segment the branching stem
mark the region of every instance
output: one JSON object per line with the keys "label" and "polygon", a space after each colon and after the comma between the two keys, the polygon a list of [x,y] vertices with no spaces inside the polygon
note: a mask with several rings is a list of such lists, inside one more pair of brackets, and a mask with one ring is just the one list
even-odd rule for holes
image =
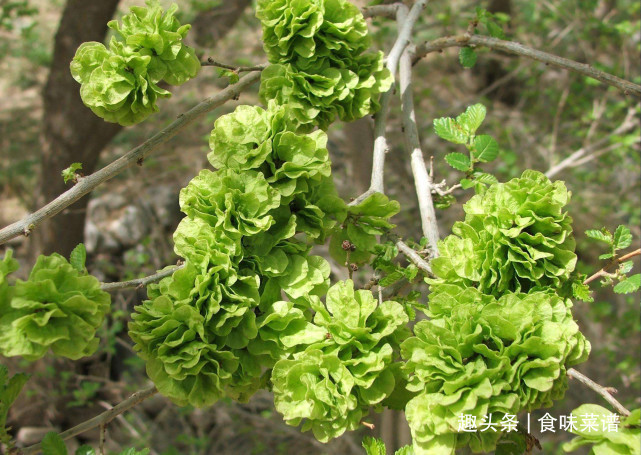
{"label": "branching stem", "polygon": [[612,261],[605,266],[601,269],[586,279],[582,284],[588,284],[597,279],[608,275],[610,270],[622,263],[636,256],[641,255],[641,248],[624,255]]}
{"label": "branching stem", "polygon": [[575,379],[589,387],[600,395],[618,411],[622,416],[630,416],[630,411],[628,410],[612,396],[610,392],[614,391],[616,394],[616,389],[601,386],[586,376],[571,367],[567,372],[568,377]]}
{"label": "branching stem", "polygon": [[438,245],[439,235],[432,195],[432,180],[427,170],[420,142],[416,120],[412,89],[412,66],[410,50],[405,49],[400,59],[399,76],[402,111],[402,121],[407,147],[410,153],[411,165],[418,201],[423,235],[427,238],[432,258],[438,256]]}
{"label": "branching stem", "polygon": [[414,63],[429,53],[452,47],[481,46],[487,47],[493,50],[524,57],[557,67],[576,72],[621,90],[624,94],[633,96],[641,99],[641,86],[613,75],[597,69],[592,66],[528,47],[518,43],[480,35],[466,33],[460,35],[444,37],[416,46],[413,59]]}
{"label": "branching stem", "polygon": [[126,169],[139,163],[147,156],[167,142],[181,131],[208,112],[220,106],[231,99],[236,99],[241,92],[260,78],[260,72],[253,72],[241,78],[236,84],[229,86],[217,94],[206,99],[178,117],[175,121],[143,143],[103,168],[90,175],[80,178],[77,184],[35,212],[22,219],[0,230],[0,245],[20,235],[28,235],[40,224],[45,220],[54,216],[93,190],[101,184],[112,178]]}
{"label": "branching stem", "polygon": [[230,70],[236,72],[236,73],[257,71],[261,71],[266,68],[269,64],[263,64],[252,66],[237,66],[223,63],[216,60],[210,57],[205,61],[201,62],[201,66],[210,66],[217,67]]}
{"label": "branching stem", "polygon": [[[59,434],[63,440],[67,440],[77,435],[85,432],[97,427],[104,427],[115,418],[158,392],[155,386],[152,385],[135,393],[125,400],[108,410],[74,427]],[[41,444],[39,443],[23,449],[19,449],[18,453],[25,455],[32,455],[41,452]]]}

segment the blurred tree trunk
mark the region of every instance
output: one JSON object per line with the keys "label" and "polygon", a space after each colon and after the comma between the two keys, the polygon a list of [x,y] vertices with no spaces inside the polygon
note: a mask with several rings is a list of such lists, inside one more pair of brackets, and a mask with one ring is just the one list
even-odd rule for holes
{"label": "blurred tree trunk", "polygon": [[[43,95],[44,105],[43,133],[41,138],[42,150],[42,169],[39,205],[50,201],[69,188],[63,181],[60,172],[74,162],[81,162],[83,166],[82,173],[87,174],[93,172],[101,150],[121,128],[118,124],[107,123],[89,111],[82,102],[79,93],[79,85],[70,74],[69,65],[81,43],[88,41],[104,41],[107,30],[106,24],[113,16],[120,0],[87,1],[83,0],[67,0],[55,38],[52,64]],[[56,252],[68,256],[71,250],[83,240],[85,214],[88,201],[88,195],[37,229],[36,249],[45,254]]]}
{"label": "blurred tree trunk", "polygon": [[[506,105],[513,106],[517,103],[520,89],[518,81],[514,78],[508,79],[509,73],[501,60],[491,55],[484,60],[483,64],[479,66],[479,73],[483,79],[483,88],[491,87],[495,83],[499,85],[492,91],[486,95],[490,98],[505,103]],[[488,6],[487,10],[492,13],[502,13],[512,16],[512,4],[511,0],[491,0]],[[509,22],[508,28],[511,26]]]}
{"label": "blurred tree trunk", "polygon": [[193,21],[191,30],[195,35],[194,39],[198,46],[205,48],[213,48],[220,39],[224,38],[233,27],[241,16],[246,8],[251,4],[251,0],[236,0],[223,2],[220,6],[201,12]]}
{"label": "blurred tree trunk", "polygon": [[[101,151],[123,127],[107,122],[96,116],[82,103],[79,93],[79,84],[70,76],[69,65],[79,45],[87,41],[104,41],[107,30],[106,24],[112,18],[120,0],[87,1],[83,0],[67,0],[55,39],[53,61],[43,95],[44,101],[43,133],[41,138],[42,150],[42,174],[38,207],[50,201],[69,188],[63,181],[60,172],[74,162],[81,162],[83,166],[82,173],[88,175],[94,171]],[[83,241],[86,212],[89,196],[86,196],[55,217],[42,224],[36,231],[35,241],[31,245],[33,254],[56,252],[67,256],[76,245]],[[251,0],[237,0],[200,13],[193,22],[197,44],[212,47],[232,29]]]}

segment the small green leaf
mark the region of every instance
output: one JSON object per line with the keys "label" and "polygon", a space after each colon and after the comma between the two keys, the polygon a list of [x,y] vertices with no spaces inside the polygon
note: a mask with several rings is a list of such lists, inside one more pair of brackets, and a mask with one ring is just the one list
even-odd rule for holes
{"label": "small green leaf", "polygon": [[611,258],[614,256],[612,253],[604,253],[606,254],[602,254],[597,257],[601,260],[603,260]]}
{"label": "small green leaf", "polygon": [[91,446],[87,445],[82,445],[75,451],[75,455],[95,455],[95,451]]}
{"label": "small green leaf", "polygon": [[497,157],[499,149],[497,141],[492,137],[488,135],[480,135],[475,137],[473,145],[473,157],[482,162],[489,162],[493,160]]}
{"label": "small green leaf", "polygon": [[626,274],[632,270],[633,266],[633,262],[631,261],[626,261],[621,264],[619,268],[619,273],[624,274]]}
{"label": "small green leaf", "polygon": [[458,123],[451,118],[443,117],[444,118],[434,119],[434,125],[435,131],[438,136],[450,142],[461,144],[465,144],[468,142],[469,136]]}
{"label": "small green leaf", "polygon": [[630,293],[635,292],[641,287],[641,274],[635,274],[620,282],[613,289],[615,293],[622,294],[626,294]]}
{"label": "small green leaf", "polygon": [[469,157],[463,154],[458,152],[454,152],[447,155],[445,157],[446,162],[453,168],[461,171],[465,171],[469,170],[471,163]]}
{"label": "small green leaf", "polygon": [[591,296],[591,294],[589,286],[579,282],[572,283],[572,288],[573,296],[577,299],[586,302],[592,302],[595,300]]}
{"label": "small green leaf", "polygon": [[613,239],[613,243],[616,250],[624,249],[630,246],[632,242],[632,236],[630,231],[627,227],[623,225],[619,225],[614,233]]}
{"label": "small green leaf", "polygon": [[76,181],[78,177],[77,171],[81,169],[82,169],[82,164],[78,162],[74,162],[67,168],[63,170],[61,174],[64,180],[65,184],[69,182],[70,180],[72,181]]}
{"label": "small green leaf", "polygon": [[381,439],[374,438],[367,436],[362,440],[362,445],[365,449],[366,455],[386,455],[386,449],[385,445]]}
{"label": "small green leaf", "polygon": [[473,48],[469,47],[462,47],[459,52],[459,60],[462,66],[466,68],[472,68],[475,64],[477,60],[477,54]]}
{"label": "small green leaf", "polygon": [[74,269],[81,273],[85,273],[86,251],[84,244],[80,243],[73,249],[70,255],[70,263]]}
{"label": "small green leaf", "polygon": [[497,24],[493,21],[489,20],[485,24],[487,28],[490,35],[491,36],[495,38],[503,39],[505,38],[505,34],[502,28]]}
{"label": "small green leaf", "polygon": [[468,134],[474,134],[480,126],[484,120],[486,116],[486,107],[482,104],[478,103],[468,107],[465,112],[456,117],[455,122],[465,129],[470,133]]}
{"label": "small green leaf", "polygon": [[585,231],[586,236],[594,239],[611,245],[613,242],[612,235],[604,228],[601,230],[591,229]]}
{"label": "small green leaf", "polygon": [[404,277],[404,273],[398,270],[387,275],[379,280],[378,284],[382,287],[386,287],[396,282]]}
{"label": "small green leaf", "polygon": [[435,208],[440,209],[445,209],[449,208],[452,204],[456,202],[456,198],[451,194],[449,194],[442,196],[435,194],[434,197],[434,204]]}
{"label": "small green leaf", "polygon": [[229,83],[233,85],[239,81],[239,76],[238,72],[228,69],[222,68],[218,70],[218,73],[219,77],[225,77],[229,78]]}
{"label": "small green leaf", "polygon": [[470,179],[461,179],[460,184],[461,182],[461,187],[464,189],[468,189],[474,186],[475,185],[475,181]]}
{"label": "small green leaf", "polygon": [[52,431],[46,434],[41,443],[42,451],[43,455],[67,455],[67,449],[61,437],[57,433]]}
{"label": "small green leaf", "polygon": [[474,181],[489,185],[498,183],[498,179],[493,175],[488,173],[480,172],[474,174]]}

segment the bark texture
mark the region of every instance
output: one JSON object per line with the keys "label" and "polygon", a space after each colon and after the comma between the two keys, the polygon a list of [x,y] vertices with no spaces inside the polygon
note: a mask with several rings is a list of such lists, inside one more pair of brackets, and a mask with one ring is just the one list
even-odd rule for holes
{"label": "bark texture", "polygon": [[[41,140],[42,152],[41,199],[38,204],[49,202],[67,189],[60,172],[74,162],[81,162],[83,166],[82,173],[88,174],[94,171],[101,150],[122,127],[116,124],[107,123],[95,115],[82,103],[79,93],[79,85],[71,76],[69,66],[79,45],[87,41],[103,41],[107,31],[107,23],[113,16],[120,0],[87,1],[83,0],[67,0],[54,43],[53,61],[43,95],[44,105],[43,131]],[[37,249],[44,254],[55,252],[68,256],[71,250],[83,240],[85,213],[89,197],[85,197],[54,218],[45,223],[36,231]]]}

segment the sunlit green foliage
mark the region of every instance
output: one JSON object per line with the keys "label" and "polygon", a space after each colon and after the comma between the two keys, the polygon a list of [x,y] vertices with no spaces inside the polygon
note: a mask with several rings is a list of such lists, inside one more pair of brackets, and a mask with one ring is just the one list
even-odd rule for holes
{"label": "sunlit green foliage", "polygon": [[157,85],[162,81],[172,85],[181,85],[198,74],[200,63],[192,49],[182,43],[190,25],[180,25],[174,15],[178,7],[174,4],[169,10],[163,11],[158,0],[147,0],[147,7],[132,6],[130,14],[122,17],[122,24],[112,20],[108,25],[115,30],[118,37],[112,37],[108,48],[98,42],[86,42],[79,47],[70,66],[72,75],[81,85],[80,95],[83,101],[94,113],[107,121],[127,126],[139,123],[158,110],[157,98],[170,97],[170,92]]}

